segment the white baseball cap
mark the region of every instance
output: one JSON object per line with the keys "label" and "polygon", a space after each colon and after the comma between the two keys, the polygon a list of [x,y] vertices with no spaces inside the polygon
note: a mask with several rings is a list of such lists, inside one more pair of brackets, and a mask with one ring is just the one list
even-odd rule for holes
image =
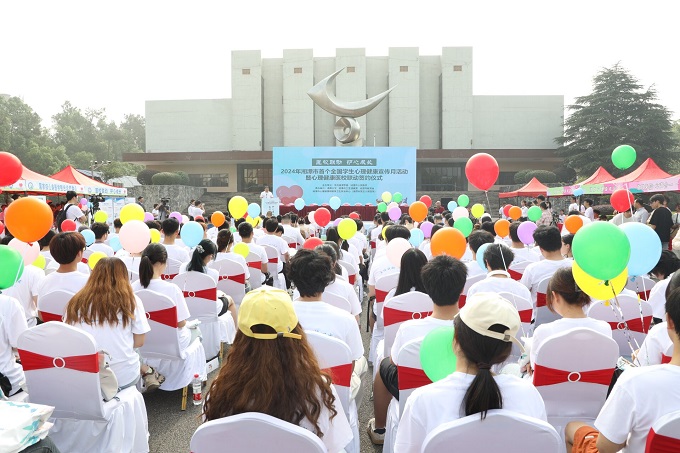
{"label": "white baseball cap", "polygon": [[[478,334],[507,342],[512,342],[518,345],[523,352],[524,348],[516,337],[521,325],[521,320],[517,309],[506,299],[494,293],[476,293],[467,299],[463,308],[461,308],[459,314],[461,321]],[[503,333],[488,329],[492,326],[498,324],[508,328]]]}

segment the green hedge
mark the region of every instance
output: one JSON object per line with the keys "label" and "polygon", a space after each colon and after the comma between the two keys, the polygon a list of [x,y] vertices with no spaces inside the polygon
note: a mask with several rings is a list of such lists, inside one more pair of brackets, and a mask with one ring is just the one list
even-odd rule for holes
{"label": "green hedge", "polygon": [[161,173],[154,174],[151,179],[153,185],[182,185],[182,177],[176,173],[166,172],[159,172]]}

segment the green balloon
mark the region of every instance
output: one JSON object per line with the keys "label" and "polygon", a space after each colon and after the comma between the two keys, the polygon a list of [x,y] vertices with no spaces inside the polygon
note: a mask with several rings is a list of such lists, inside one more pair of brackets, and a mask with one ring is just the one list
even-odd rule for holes
{"label": "green balloon", "polygon": [[381,213],[386,211],[387,209],[387,204],[384,202],[380,202],[377,207],[378,211],[381,212]]}
{"label": "green balloon", "polygon": [[13,248],[6,245],[0,245],[0,290],[6,289],[12,287],[22,276],[24,269],[23,259],[20,253]]}
{"label": "green balloon", "polygon": [[464,194],[462,194],[458,196],[457,201],[458,205],[462,207],[467,207],[470,201],[468,196]]}
{"label": "green balloon", "polygon": [[465,237],[469,236],[473,229],[473,224],[471,220],[467,217],[462,217],[457,220],[455,220],[454,224],[454,228],[459,230]]}
{"label": "green balloon", "polygon": [[541,217],[542,213],[541,208],[538,206],[532,206],[532,207],[528,209],[527,215],[529,220],[532,221],[536,221]]}
{"label": "green balloon", "polygon": [[230,227],[230,231],[233,233],[238,231],[237,230],[236,227]]}
{"label": "green balloon", "polygon": [[636,151],[632,146],[628,145],[621,145],[616,147],[612,153],[612,163],[618,168],[624,170],[629,168],[635,163],[636,157]]}
{"label": "green balloon", "polygon": [[399,192],[395,192],[393,195],[393,197],[392,201],[396,202],[397,203],[401,203],[403,199],[403,195]]}
{"label": "green balloon", "polygon": [[630,243],[624,231],[620,228],[608,222],[592,222],[578,230],[573,239],[572,250],[575,262],[589,275],[600,280],[607,280],[615,278],[623,272],[627,267],[631,251]]}
{"label": "green balloon", "polygon": [[425,336],[421,344],[419,355],[421,364],[425,373],[433,383],[448,376],[454,372],[456,367],[456,357],[453,348],[454,327],[440,327],[433,330]]}

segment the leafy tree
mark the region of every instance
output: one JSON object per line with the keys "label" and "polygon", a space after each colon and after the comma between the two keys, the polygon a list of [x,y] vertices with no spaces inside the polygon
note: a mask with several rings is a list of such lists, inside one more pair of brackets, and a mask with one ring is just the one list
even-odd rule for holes
{"label": "leafy tree", "polygon": [[180,183],[178,184],[185,185],[189,185],[189,178],[188,174],[182,171],[179,171],[175,173],[180,177]]}
{"label": "leafy tree", "polygon": [[516,173],[513,178],[515,183],[518,184],[524,184],[529,181],[528,180],[526,176],[527,174],[530,170],[524,169],[526,170],[521,170]]}
{"label": "leafy tree", "polygon": [[18,97],[12,97],[6,98],[0,97],[0,150],[11,152],[23,161],[25,157],[34,144],[39,145],[47,145],[49,141],[49,137],[41,126],[41,119],[33,110],[30,106],[26,104]]}
{"label": "leafy tree", "polygon": [[145,152],[146,148],[145,139],[145,119],[142,115],[129,114],[124,116],[124,120],[120,125],[120,130],[123,135],[126,146],[123,152]]}
{"label": "leafy tree", "polygon": [[137,179],[140,184],[145,185],[153,185],[152,178],[155,174],[160,173],[156,170],[150,169],[145,169],[140,171],[137,175]]}
{"label": "leafy tree", "polygon": [[94,154],[84,151],[79,151],[71,156],[70,161],[71,165],[77,169],[88,170],[91,168],[91,163],[94,159]]}
{"label": "leafy tree", "polygon": [[575,182],[577,176],[575,171],[571,168],[565,166],[561,166],[554,169],[554,173],[557,179],[557,182],[561,182],[570,184]]}
{"label": "leafy tree", "polygon": [[657,95],[653,86],[646,89],[622,66],[617,64],[612,67],[603,69],[593,78],[593,93],[576,98],[575,103],[567,108],[572,112],[566,122],[564,136],[555,139],[559,146],[557,154],[563,157],[566,165],[573,169],[581,176],[588,176],[601,165],[616,176],[626,173],[613,167],[610,156],[615,147],[622,144],[629,144],[637,150],[638,164],[650,157],[659,163],[664,163],[674,158],[672,151],[674,143],[671,133],[670,113],[666,108],[657,102]]}
{"label": "leafy tree", "polygon": [[22,159],[22,163],[28,168],[36,172],[46,175],[51,175],[59,171],[69,164],[69,159],[63,146],[54,147],[45,145],[41,146],[33,143],[31,148]]}
{"label": "leafy tree", "polygon": [[144,167],[140,165],[129,163],[117,162],[113,162],[110,164],[104,165],[100,170],[103,174],[104,179],[107,180],[114,178],[125,176],[136,176]]}
{"label": "leafy tree", "polygon": [[106,127],[104,110],[87,110],[83,113],[80,109],[74,106],[67,100],[62,106],[62,112],[56,114],[52,117],[53,121],[54,139],[56,144],[64,147],[68,155],[72,156],[79,152],[87,152],[92,154],[96,160],[113,160],[106,143],[102,136],[102,129]]}

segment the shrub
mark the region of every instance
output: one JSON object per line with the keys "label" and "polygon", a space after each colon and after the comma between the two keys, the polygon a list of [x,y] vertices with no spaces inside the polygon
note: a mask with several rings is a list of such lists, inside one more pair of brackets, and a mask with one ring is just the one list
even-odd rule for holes
{"label": "shrub", "polygon": [[531,170],[526,173],[526,181],[524,182],[529,182],[533,177],[537,178],[540,182],[544,184],[557,182],[557,178],[556,174],[550,171],[544,170]]}
{"label": "shrub", "polygon": [[575,182],[576,178],[576,172],[571,168],[564,166],[560,166],[555,169],[554,172],[557,178],[557,182],[561,182],[569,184]]}
{"label": "shrub", "polygon": [[178,184],[185,185],[189,185],[189,175],[186,173],[182,171],[179,171],[175,173],[180,177],[180,183]]}
{"label": "shrub", "polygon": [[528,182],[528,180],[526,177],[527,173],[531,170],[521,170],[517,172],[514,176],[514,182],[517,184],[524,184]]}
{"label": "shrub", "polygon": [[162,173],[157,173],[153,175],[151,179],[153,185],[181,185],[181,176],[175,173],[167,172],[160,172]]}
{"label": "shrub", "polygon": [[137,179],[140,184],[145,185],[149,185],[153,184],[152,179],[152,178],[155,174],[160,173],[156,170],[148,169],[144,169],[137,174]]}

